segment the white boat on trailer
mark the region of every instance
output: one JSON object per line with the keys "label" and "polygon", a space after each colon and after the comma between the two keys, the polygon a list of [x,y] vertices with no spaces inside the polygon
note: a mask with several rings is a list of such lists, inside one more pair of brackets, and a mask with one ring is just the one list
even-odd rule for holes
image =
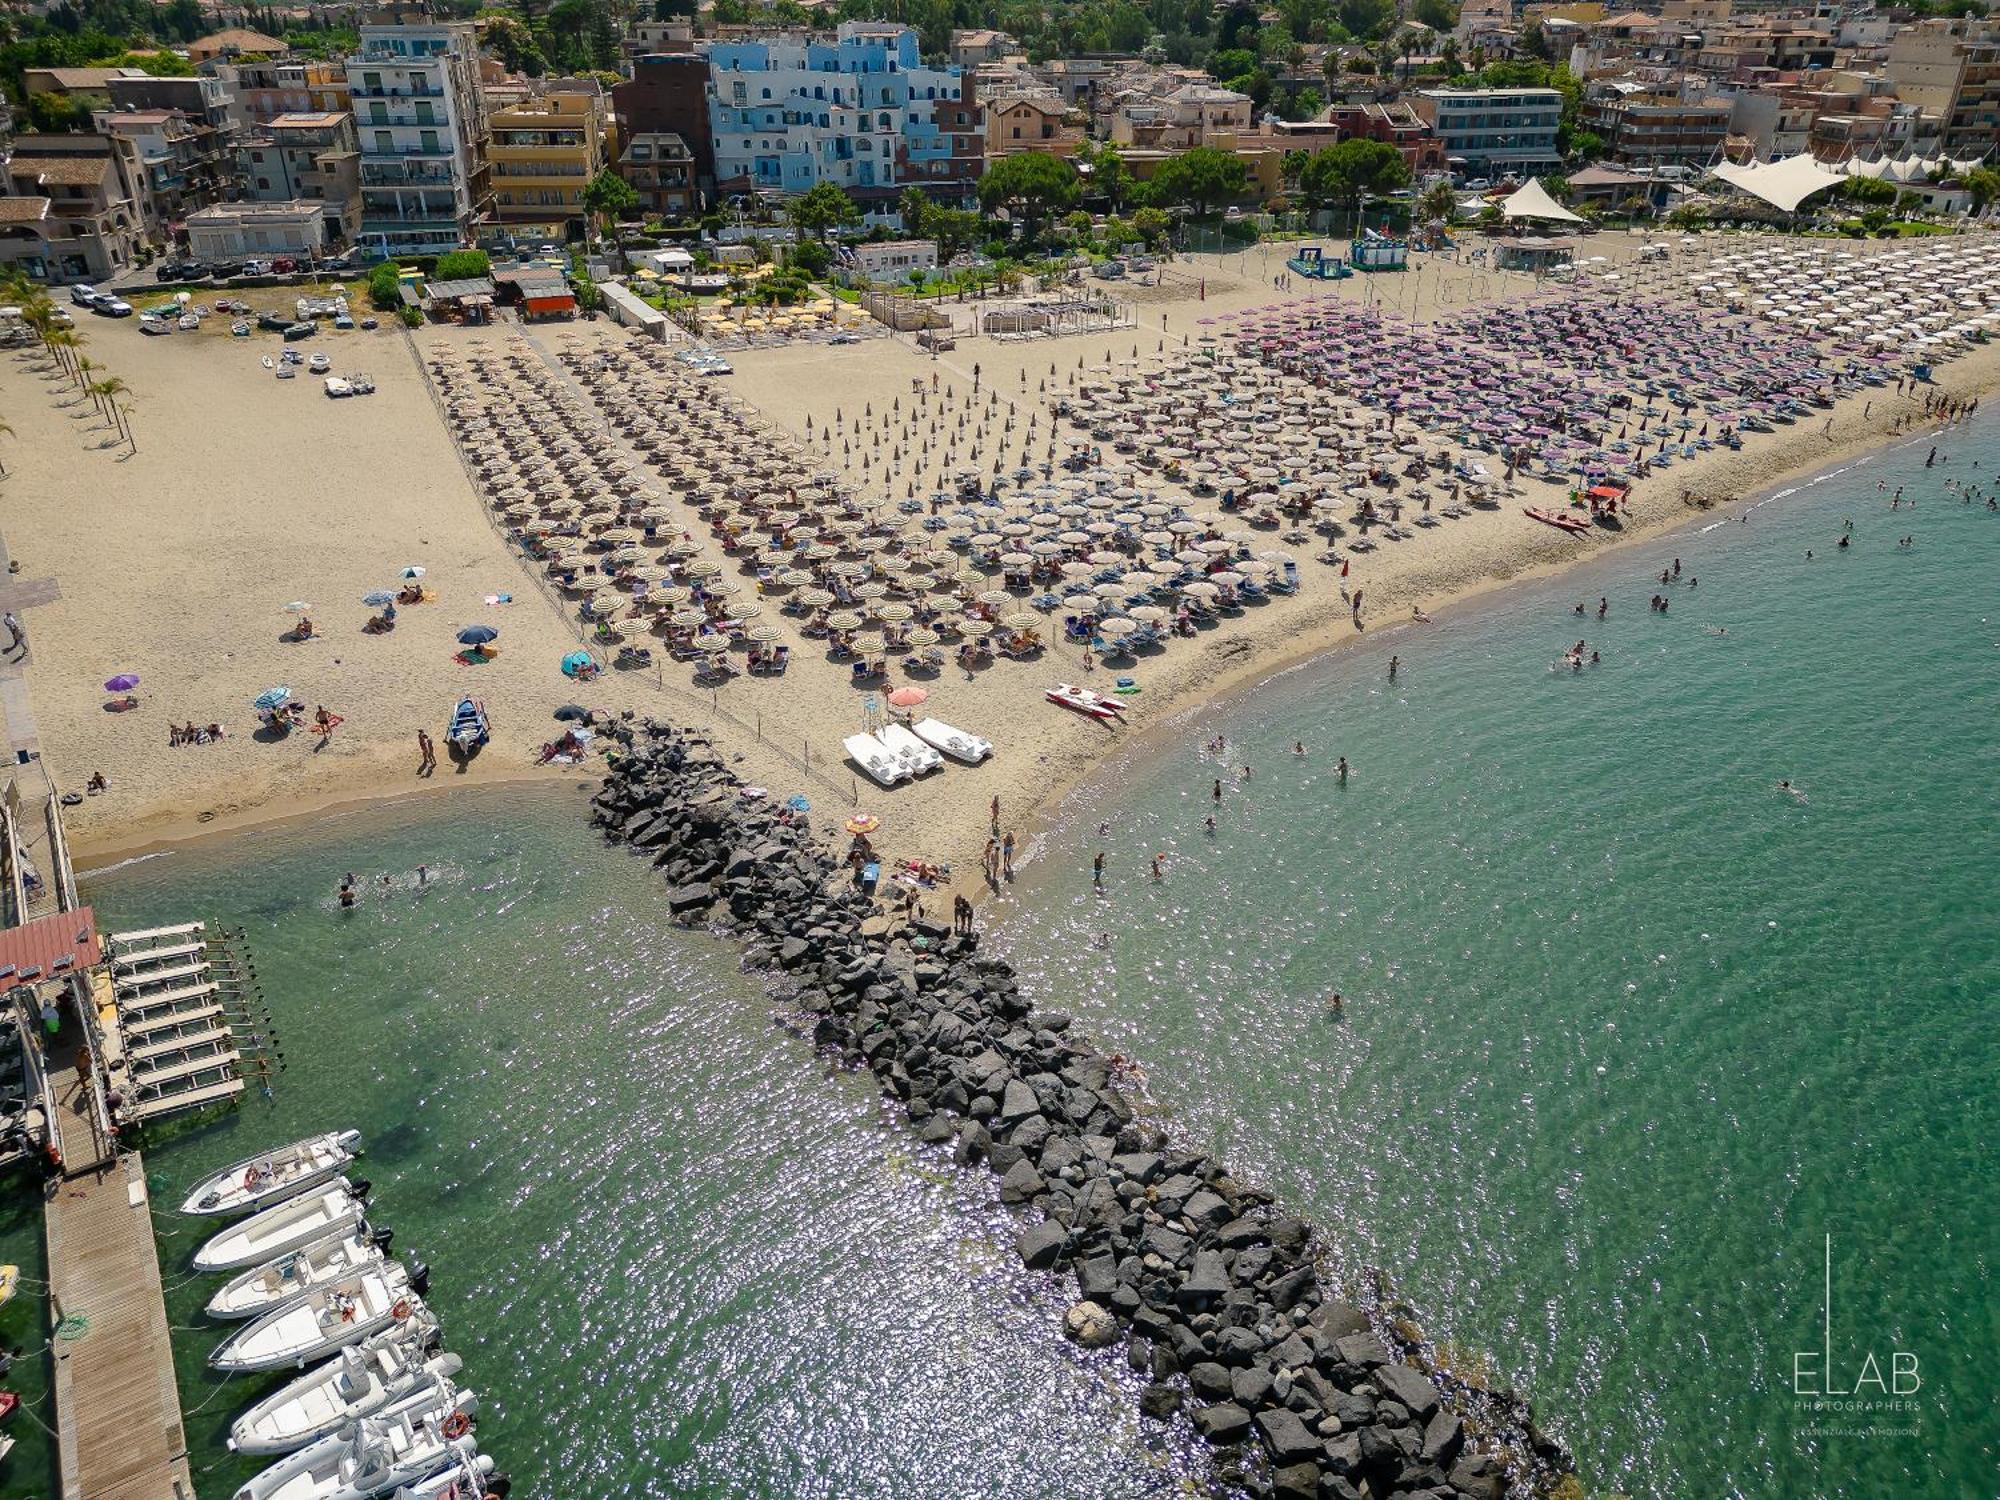
{"label": "white boat on trailer", "polygon": [[238,1162],[199,1183],[180,1208],[187,1215],[229,1216],[243,1214],[292,1197],[344,1173],[360,1149],[361,1135],[357,1130],[324,1133]]}
{"label": "white boat on trailer", "polygon": [[428,1353],[438,1334],[436,1318],[428,1312],[340,1351],[335,1358],[310,1370],[244,1411],[232,1425],[227,1446],[239,1454],[275,1456],[289,1453],[329,1435],[347,1423],[368,1416],[457,1374],[463,1365],[457,1355]]}
{"label": "white boat on trailer", "polygon": [[912,724],[911,733],[945,755],[966,764],[977,764],[992,756],[994,752],[990,742],[934,718],[926,718]]}
{"label": "white boat on trailer", "polygon": [[356,1421],[278,1461],[237,1490],[235,1500],[376,1500],[407,1484],[422,1481],[462,1460],[472,1461],[478,1449],[469,1435],[476,1397],[448,1386],[418,1394],[385,1409],[381,1414]]}
{"label": "white boat on trailer", "polygon": [[385,1261],[316,1287],[291,1304],[268,1313],[225,1339],[210,1356],[210,1366],[223,1371],[257,1371],[302,1368],[384,1329],[409,1321],[423,1311],[422,1295],[428,1284],[428,1274],[421,1266],[408,1270],[399,1262]]}
{"label": "white boat on trailer", "polygon": [[385,1250],[393,1237],[390,1230],[371,1230],[366,1224],[352,1226],[238,1275],[216,1291],[204,1309],[210,1318],[234,1320],[264,1315],[301,1298],[317,1286],[330,1283],[385,1259]]}
{"label": "white boat on trailer", "polygon": [[256,1266],[364,1222],[369,1182],[341,1179],[269,1207],[218,1232],[197,1251],[192,1263],[194,1271],[206,1273]]}

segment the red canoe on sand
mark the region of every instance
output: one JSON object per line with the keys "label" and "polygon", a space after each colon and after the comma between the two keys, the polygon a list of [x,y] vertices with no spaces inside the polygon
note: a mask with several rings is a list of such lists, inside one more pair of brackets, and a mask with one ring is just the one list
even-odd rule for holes
{"label": "red canoe on sand", "polygon": [[1590,524],[1587,520],[1538,507],[1523,507],[1523,513],[1531,518],[1572,534],[1580,534],[1590,529]]}

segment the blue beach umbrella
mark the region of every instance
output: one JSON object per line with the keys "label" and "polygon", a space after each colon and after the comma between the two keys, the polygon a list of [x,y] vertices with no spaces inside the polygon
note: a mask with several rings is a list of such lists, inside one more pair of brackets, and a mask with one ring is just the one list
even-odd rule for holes
{"label": "blue beach umbrella", "polygon": [[499,634],[497,628],[485,625],[473,625],[460,630],[456,638],[460,644],[470,646],[480,646],[496,640]]}
{"label": "blue beach umbrella", "polygon": [[567,675],[575,676],[579,672],[586,670],[594,665],[594,660],[587,651],[574,651],[565,656],[561,662],[561,670]]}
{"label": "blue beach umbrella", "polygon": [[253,706],[260,710],[268,711],[278,708],[290,700],[293,691],[287,686],[278,686],[266,690],[253,701]]}
{"label": "blue beach umbrella", "polygon": [[396,597],[393,592],[385,590],[374,590],[363,596],[361,602],[365,605],[373,607],[383,606],[394,602]]}

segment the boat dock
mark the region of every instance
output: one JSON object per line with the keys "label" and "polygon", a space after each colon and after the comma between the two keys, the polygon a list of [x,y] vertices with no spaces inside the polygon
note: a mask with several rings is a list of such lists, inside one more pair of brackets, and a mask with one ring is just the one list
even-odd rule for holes
{"label": "boat dock", "polygon": [[[142,1159],[133,1151],[101,1158],[86,1173],[56,1181],[45,1219],[55,1338],[55,1394],[62,1500],[193,1500],[194,1496]],[[61,1097],[91,1096],[69,1067],[54,1078]]]}

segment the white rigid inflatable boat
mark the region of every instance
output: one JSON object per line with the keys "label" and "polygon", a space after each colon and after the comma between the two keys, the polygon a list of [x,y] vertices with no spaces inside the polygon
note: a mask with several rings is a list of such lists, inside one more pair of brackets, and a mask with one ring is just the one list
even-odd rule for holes
{"label": "white rigid inflatable boat", "polygon": [[477,1445],[469,1435],[476,1397],[448,1389],[420,1393],[390,1407],[377,1416],[359,1420],[285,1458],[263,1471],[236,1492],[235,1500],[374,1500],[406,1485],[427,1479],[462,1459],[472,1461]]}
{"label": "white rigid inflatable boat", "polygon": [[344,1347],[335,1358],[307,1372],[244,1411],[232,1425],[227,1445],[236,1453],[281,1456],[331,1434],[346,1423],[373,1414],[457,1374],[463,1363],[456,1354],[427,1354],[438,1333],[435,1318],[427,1312],[357,1344]]}
{"label": "white rigid inflatable boat", "polygon": [[210,1366],[223,1371],[257,1371],[304,1367],[394,1325],[405,1323],[422,1312],[421,1295],[428,1283],[424,1269],[408,1270],[399,1262],[384,1261],[315,1287],[293,1303],[270,1312],[232,1334],[210,1355]]}
{"label": "white rigid inflatable boat", "polygon": [[360,1132],[350,1130],[322,1134],[239,1161],[199,1183],[180,1207],[182,1213],[192,1215],[231,1216],[247,1213],[292,1197],[344,1173],[361,1147]]}
{"label": "white rigid inflatable boat", "polygon": [[265,1209],[222,1230],[208,1240],[192,1259],[193,1270],[203,1273],[236,1270],[261,1264],[362,1223],[369,1184],[340,1178]]}
{"label": "white rigid inflatable boat", "polygon": [[388,1230],[372,1231],[364,1224],[349,1227],[238,1275],[216,1291],[204,1309],[211,1318],[230,1320],[259,1316],[298,1300],[318,1285],[335,1282],[342,1277],[382,1261],[391,1236]]}

